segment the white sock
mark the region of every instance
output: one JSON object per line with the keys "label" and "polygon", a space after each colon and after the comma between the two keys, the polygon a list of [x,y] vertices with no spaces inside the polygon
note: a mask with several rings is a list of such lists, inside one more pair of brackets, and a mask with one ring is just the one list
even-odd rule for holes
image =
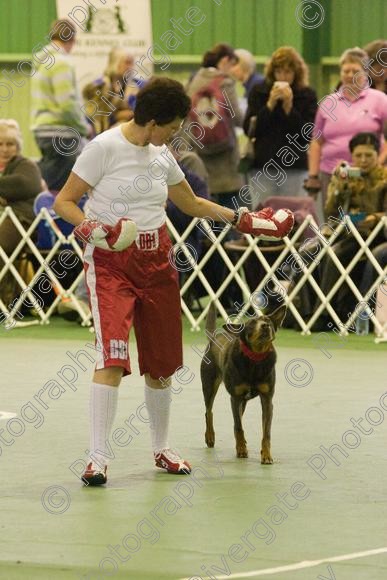
{"label": "white sock", "polygon": [[150,420],[151,438],[153,451],[157,453],[169,447],[168,440],[169,417],[170,413],[171,395],[170,387],[159,389],[152,388],[145,384],[145,398]]}
{"label": "white sock", "polygon": [[101,468],[109,462],[108,456],[111,454],[106,443],[109,438],[116,413],[118,397],[118,387],[114,387],[107,385],[92,383],[90,395],[90,457],[89,461],[91,461]]}

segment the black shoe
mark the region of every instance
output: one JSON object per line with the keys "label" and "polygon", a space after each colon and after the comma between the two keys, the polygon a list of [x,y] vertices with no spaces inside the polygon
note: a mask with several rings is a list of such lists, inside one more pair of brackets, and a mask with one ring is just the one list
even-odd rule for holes
{"label": "black shoe", "polygon": [[90,462],[82,476],[82,480],[85,485],[96,486],[106,484],[107,480],[107,465],[102,470],[95,467],[92,462]]}

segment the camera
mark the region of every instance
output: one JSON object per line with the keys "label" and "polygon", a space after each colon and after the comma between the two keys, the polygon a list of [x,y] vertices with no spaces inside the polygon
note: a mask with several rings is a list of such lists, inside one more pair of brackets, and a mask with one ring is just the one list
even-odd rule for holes
{"label": "camera", "polygon": [[361,174],[361,169],[357,167],[352,167],[347,164],[342,164],[340,165],[339,172],[339,176],[344,179],[349,178],[354,178],[361,177],[362,173]]}

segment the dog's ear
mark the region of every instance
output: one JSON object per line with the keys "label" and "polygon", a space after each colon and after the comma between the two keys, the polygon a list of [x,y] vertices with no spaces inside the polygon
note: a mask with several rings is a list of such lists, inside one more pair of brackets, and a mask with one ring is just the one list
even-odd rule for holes
{"label": "dog's ear", "polygon": [[228,323],[224,325],[223,324],[223,329],[230,334],[239,336],[240,334],[243,330],[245,325],[241,322],[240,324],[236,324]]}
{"label": "dog's ear", "polygon": [[277,330],[279,326],[281,326],[286,314],[287,308],[288,307],[284,304],[283,304],[270,313],[265,314],[270,318],[274,326],[275,330]]}

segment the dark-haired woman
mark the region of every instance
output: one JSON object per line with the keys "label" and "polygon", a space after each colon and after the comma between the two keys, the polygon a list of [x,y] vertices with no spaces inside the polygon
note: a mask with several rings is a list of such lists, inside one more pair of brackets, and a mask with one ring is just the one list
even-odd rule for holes
{"label": "dark-haired woman", "polygon": [[[191,108],[191,103],[181,84],[168,78],[153,79],[138,93],[134,119],[102,133],[89,143],[80,155],[66,184],[57,197],[54,208],[59,215],[76,226],[74,234],[86,242],[84,257],[87,282],[97,341],[97,361],[92,385],[90,410],[91,430],[90,454],[82,479],[88,485],[106,484],[108,442],[117,407],[118,387],[123,376],[131,373],[128,351],[128,336],[133,325],[135,330],[141,376],[145,374],[145,400],[150,420],[152,444],[156,466],[174,474],[190,473],[190,465],[168,446],[168,432],[171,391],[171,377],[182,364],[182,335],[180,297],[177,272],[172,263],[170,242],[165,224],[166,216],[165,206],[168,197],[182,211],[191,216],[230,221],[241,231],[260,235],[264,233],[281,238],[291,230],[293,219],[291,213],[283,210],[274,215],[268,210],[255,214],[223,208],[206,199],[196,197],[166,145],[178,130]],[[89,192],[86,217],[76,204],[85,192]],[[182,370],[183,382],[189,381],[185,375],[190,372]]]}
{"label": "dark-haired woman", "polygon": [[[336,169],[328,187],[328,198],[325,210],[327,216],[339,217],[339,206],[350,217],[362,237],[366,239],[379,221],[387,213],[387,167],[382,166],[378,161],[378,156],[380,152],[380,140],[379,135],[364,132],[356,135],[351,139],[349,146],[352,159],[352,165],[359,168],[361,173],[360,177],[347,177],[345,170],[343,174],[340,164]],[[345,235],[331,247],[342,264],[346,266],[354,256],[359,248],[357,240],[351,235]],[[328,257],[323,262],[321,273],[321,288],[325,295],[329,292],[338,278],[339,274],[332,260]],[[339,311],[343,311],[346,305],[348,296],[347,287],[343,285],[334,299]],[[368,247],[372,248],[384,240],[384,235],[381,231]]]}
{"label": "dark-haired woman", "polygon": [[[254,86],[249,95],[248,108],[244,122],[245,133],[254,139],[255,156],[253,166],[254,179],[251,187],[257,192],[254,206],[271,195],[300,195],[303,191],[303,182],[307,175],[307,159],[308,141],[303,134],[307,131],[307,124],[313,122],[317,108],[317,99],[315,91],[308,86],[308,69],[300,54],[292,47],[285,46],[277,49],[272,55],[265,69],[265,82]],[[251,120],[255,116],[255,129],[251,131]],[[296,141],[297,145],[292,144],[292,140]]]}
{"label": "dark-haired woman", "polygon": [[[382,217],[387,213],[387,168],[380,165],[378,158],[380,151],[380,140],[377,134],[364,132],[356,134],[349,143],[352,165],[360,169],[360,176],[350,176],[341,163],[337,165],[328,187],[328,198],[325,210],[327,215],[341,220],[343,213],[349,215],[360,235],[366,239]],[[332,249],[344,267],[348,265],[359,249],[359,242],[344,229],[342,233],[332,246]],[[327,255],[323,259],[319,267],[320,287],[326,297],[340,276],[339,272],[331,257]],[[355,304],[355,298],[348,290],[347,284],[343,284],[330,301],[336,311],[342,319],[346,321],[348,312],[353,311]],[[381,231],[368,246],[372,248],[384,241],[384,235]],[[327,313],[319,319],[319,325],[326,329]],[[310,248],[308,254],[313,255],[315,251]],[[319,302],[311,309],[311,313],[317,308]]]}

